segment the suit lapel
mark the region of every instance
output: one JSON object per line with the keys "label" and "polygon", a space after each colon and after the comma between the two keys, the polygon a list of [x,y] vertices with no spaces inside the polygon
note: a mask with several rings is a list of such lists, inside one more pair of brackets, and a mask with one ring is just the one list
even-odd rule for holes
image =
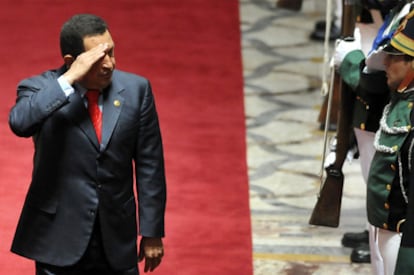
{"label": "suit lapel", "polygon": [[119,118],[120,113],[124,103],[124,99],[121,93],[124,90],[122,86],[118,84],[115,80],[110,87],[104,92],[103,109],[103,115],[102,134],[101,151],[106,148],[115,128]]}
{"label": "suit lapel", "polygon": [[92,143],[99,149],[99,146],[97,138],[92,122],[89,117],[89,114],[85,106],[83,98],[76,92],[72,94],[68,97],[69,103],[63,108],[61,110],[67,117],[80,127],[80,128],[85,134]]}
{"label": "suit lapel", "polygon": [[[115,76],[112,84],[103,92],[103,98],[102,139],[100,149],[96,134],[91,120],[83,99],[77,91],[68,97],[69,103],[63,108],[61,110],[68,118],[78,125],[88,138],[95,146],[98,150],[102,151],[106,148],[112,135],[119,118],[120,113],[124,102],[124,98],[121,93],[125,90],[122,84],[116,81]],[[62,66],[58,75],[61,75],[64,71]],[[116,76],[116,70],[113,75]]]}
{"label": "suit lapel", "polygon": [[[62,108],[60,110],[67,118],[77,124],[80,128],[94,145],[99,150],[99,146],[97,138],[92,122],[89,117],[89,114],[87,110],[83,99],[77,91],[68,97],[69,104],[66,105]],[[67,71],[65,64],[57,70],[57,75],[60,76]]]}

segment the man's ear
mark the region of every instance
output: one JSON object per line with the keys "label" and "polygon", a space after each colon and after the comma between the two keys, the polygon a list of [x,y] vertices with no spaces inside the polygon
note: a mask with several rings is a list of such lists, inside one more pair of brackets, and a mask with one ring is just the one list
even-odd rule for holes
{"label": "man's ear", "polygon": [[72,55],[67,54],[67,56],[66,54],[63,58],[65,64],[67,68],[71,68],[70,67],[74,61],[75,60]]}

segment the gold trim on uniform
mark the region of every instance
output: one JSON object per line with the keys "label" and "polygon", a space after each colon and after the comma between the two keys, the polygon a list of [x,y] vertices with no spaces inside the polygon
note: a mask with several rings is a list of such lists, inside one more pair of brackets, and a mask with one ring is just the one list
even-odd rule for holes
{"label": "gold trim on uniform", "polygon": [[412,45],[414,42],[412,39],[403,33],[401,32],[398,33],[397,32],[391,40],[390,44],[397,49],[402,52],[406,54],[414,56],[414,51],[409,47],[406,45]]}

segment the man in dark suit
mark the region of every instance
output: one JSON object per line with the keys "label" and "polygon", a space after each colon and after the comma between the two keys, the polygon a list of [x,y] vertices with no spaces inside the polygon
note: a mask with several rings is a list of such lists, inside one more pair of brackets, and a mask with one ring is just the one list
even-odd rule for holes
{"label": "man in dark suit", "polygon": [[[12,252],[36,261],[36,274],[74,274],[79,275],[88,274],[138,274],[137,260],[145,259],[145,271],[153,271],[160,263],[163,256],[164,219],[166,196],[163,151],[159,125],[154,100],[149,81],[142,77],[115,69],[114,43],[106,23],[95,15],[81,14],[73,17],[63,25],[60,38],[64,66],[24,80],[18,85],[16,103],[10,111],[9,122],[12,132],[21,137],[32,137],[35,149],[32,179],[12,244]],[[133,186],[135,169],[139,224],[137,224],[136,205]],[[141,238],[139,254],[137,247],[138,225]],[[88,95],[96,93],[98,99],[94,103]],[[96,119],[92,118],[89,113],[94,107]]]}

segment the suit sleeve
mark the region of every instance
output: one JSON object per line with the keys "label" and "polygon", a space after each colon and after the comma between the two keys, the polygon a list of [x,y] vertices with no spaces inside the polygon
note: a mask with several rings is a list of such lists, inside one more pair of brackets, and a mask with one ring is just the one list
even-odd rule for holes
{"label": "suit sleeve", "polygon": [[164,230],[164,220],[166,200],[166,184],[164,168],[164,164],[163,149],[160,130],[159,123],[154,100],[150,84],[147,82],[140,112],[140,124],[136,152],[135,167],[136,171],[139,211],[139,216],[140,232],[142,236],[151,237],[163,237],[165,233]]}
{"label": "suit sleeve", "polygon": [[31,78],[21,81],[17,88],[17,97],[15,105],[12,108],[9,115],[9,125],[13,132],[18,136],[25,137],[29,137],[35,134],[44,121],[55,111],[67,103],[67,98],[59,85],[57,79],[48,79],[42,76]]}

